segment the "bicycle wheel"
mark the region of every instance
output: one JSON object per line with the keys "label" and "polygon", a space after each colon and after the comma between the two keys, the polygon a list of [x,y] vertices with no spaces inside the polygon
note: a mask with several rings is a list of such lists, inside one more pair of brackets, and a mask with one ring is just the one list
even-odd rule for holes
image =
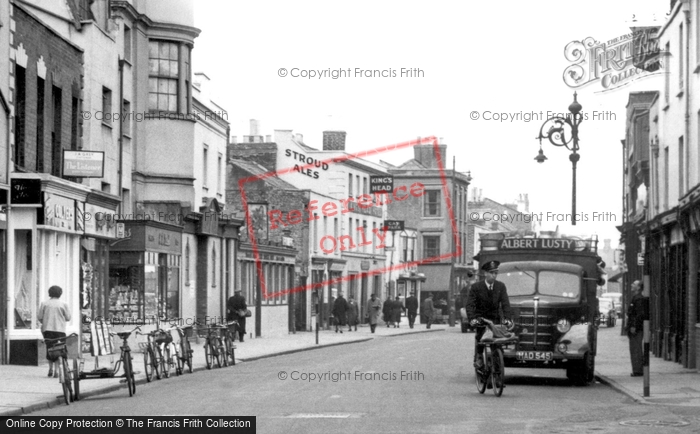
{"label": "bicycle wheel", "polygon": [[222,343],[221,338],[217,337],[216,337],[214,342],[212,342],[212,346],[214,357],[216,361],[217,367],[220,368],[222,367],[222,358],[223,354],[222,347]]}
{"label": "bicycle wheel", "polygon": [[67,405],[69,405],[73,400],[72,387],[71,382],[70,371],[68,367],[68,362],[66,358],[61,358],[61,373],[59,376],[62,382],[63,388],[64,398]]}
{"label": "bicycle wheel", "polygon": [[162,378],[163,368],[162,362],[163,356],[160,345],[154,344],[153,350],[154,358],[154,363],[153,365],[157,380]]}
{"label": "bicycle wheel", "polygon": [[74,397],[74,401],[78,401],[80,398],[80,392],[79,394],[80,386],[79,388],[80,375],[78,359],[74,359],[73,362],[73,377]]}
{"label": "bicycle wheel", "polygon": [[188,369],[189,373],[193,373],[192,361],[193,357],[193,351],[187,338],[185,337],[183,341],[183,354],[185,358],[185,361],[188,366]]}
{"label": "bicycle wheel", "polygon": [[124,373],[126,381],[129,394],[130,398],[135,392],[135,380],[133,374],[133,368],[131,359],[130,352],[124,352],[123,355]]}
{"label": "bicycle wheel", "polygon": [[213,365],[214,359],[214,355],[212,350],[211,343],[209,339],[208,338],[204,345],[205,354],[206,366],[207,369],[211,369]]}
{"label": "bicycle wheel", "polygon": [[159,350],[161,354],[160,364],[161,368],[162,375],[166,378],[170,377],[171,366],[172,362],[169,345],[167,344],[159,344]]}
{"label": "bicycle wheel", "polygon": [[149,346],[144,349],[144,365],[147,382],[151,382],[153,378],[154,370],[154,356],[152,350],[150,346]]}
{"label": "bicycle wheel", "polygon": [[232,366],[234,366],[236,362],[235,361],[235,349],[233,341],[230,335],[227,335],[226,339],[225,340],[226,354],[229,361]]}
{"label": "bicycle wheel", "polygon": [[220,361],[220,368],[222,364],[224,367],[228,367],[229,363],[229,358],[227,348],[223,339],[222,338],[218,338],[217,343],[218,346],[217,351]]}
{"label": "bicycle wheel", "polygon": [[[481,395],[485,392],[487,385],[488,376],[486,370],[486,363],[483,363],[483,368],[479,369],[475,367],[475,374],[477,390]],[[481,357],[482,361],[484,360],[484,354],[476,357]]]}
{"label": "bicycle wheel", "polygon": [[504,386],[504,375],[505,371],[504,362],[504,358],[503,353],[501,348],[497,348],[491,353],[492,358],[491,375],[493,390],[494,394],[499,398],[502,394]]}
{"label": "bicycle wheel", "polygon": [[182,345],[181,343],[178,345],[174,346],[175,352],[174,360],[175,362],[175,367],[176,375],[178,376],[182,375],[184,366]]}

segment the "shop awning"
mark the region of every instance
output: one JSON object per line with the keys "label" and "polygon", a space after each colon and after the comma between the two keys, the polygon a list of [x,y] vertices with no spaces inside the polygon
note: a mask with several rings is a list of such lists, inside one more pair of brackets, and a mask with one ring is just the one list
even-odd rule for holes
{"label": "shop awning", "polygon": [[425,273],[426,281],[421,286],[421,291],[450,291],[450,283],[451,269],[450,265],[438,265],[432,266],[426,265],[418,266],[418,273]]}

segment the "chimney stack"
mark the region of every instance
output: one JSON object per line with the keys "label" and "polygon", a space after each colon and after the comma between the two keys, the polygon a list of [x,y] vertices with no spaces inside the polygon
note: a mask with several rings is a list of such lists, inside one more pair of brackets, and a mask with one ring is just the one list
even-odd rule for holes
{"label": "chimney stack", "polygon": [[[418,145],[414,146],[414,159],[427,168],[434,169],[438,169],[438,161],[435,154],[435,146],[432,144],[426,144],[422,145]],[[448,167],[446,159],[446,151],[447,145],[443,144],[437,144],[438,150],[440,155],[441,163],[443,169],[447,169]]]}
{"label": "chimney stack", "polygon": [[250,136],[258,136],[259,134],[259,121],[254,119],[251,119],[250,122]]}
{"label": "chimney stack", "polygon": [[323,150],[326,151],[330,150],[339,151],[344,151],[345,149],[346,131],[323,131]]}

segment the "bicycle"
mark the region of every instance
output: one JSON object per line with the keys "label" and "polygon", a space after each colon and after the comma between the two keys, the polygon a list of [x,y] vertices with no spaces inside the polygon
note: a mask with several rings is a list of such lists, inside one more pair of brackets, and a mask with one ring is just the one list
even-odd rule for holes
{"label": "bicycle", "polygon": [[[60,358],[61,362],[57,364],[56,368],[58,372],[59,383],[62,385],[63,393],[66,405],[68,405],[75,400],[73,392],[72,382],[74,381],[75,372],[70,370],[68,362],[68,354],[66,341],[70,337],[79,336],[75,333],[70,334],[72,335],[56,338],[45,338],[44,342],[47,346],[47,357],[51,363],[55,363]],[[74,360],[74,368],[77,366]]]}
{"label": "bicycle", "polygon": [[[220,335],[221,326],[213,325],[213,324],[203,328],[198,328],[198,332],[199,336],[205,338],[204,349],[205,353],[206,369],[212,369],[215,360],[217,367],[222,368],[222,355],[226,356],[226,349]],[[223,365],[228,367],[228,357],[223,357]]]}
{"label": "bicycle", "polygon": [[191,348],[187,335],[192,330],[192,326],[188,326],[181,328],[175,324],[174,326],[165,331],[172,332],[172,330],[177,330],[179,337],[179,345],[171,344],[174,349],[174,357],[176,364],[176,375],[180,376],[183,372],[185,363],[188,367],[189,374],[193,372],[192,362],[193,356],[193,351]]}
{"label": "bicycle", "polygon": [[157,329],[147,333],[137,333],[147,337],[147,341],[138,343],[143,350],[144,358],[144,365],[147,382],[151,382],[155,373],[156,379],[160,380],[164,374],[168,378],[169,376],[171,361],[167,362],[167,373],[164,351],[164,347],[169,348],[163,345],[169,338],[172,342],[172,337],[161,329]]}
{"label": "bicycle", "polygon": [[79,381],[89,379],[114,378],[123,364],[124,376],[124,381],[127,385],[129,396],[133,396],[136,392],[135,381],[135,373],[133,367],[131,352],[128,342],[130,335],[140,329],[140,325],[131,330],[114,333],[110,331],[108,335],[119,337],[122,341],[120,357],[111,369],[103,368],[97,368],[97,357],[95,363],[96,367],[93,371],[83,372],[84,361],[81,359],[79,367],[77,358],[74,361],[74,388],[75,386],[74,400],[80,400],[80,390]]}
{"label": "bicycle", "polygon": [[224,332],[224,341],[225,351],[226,357],[230,360],[229,363],[235,366],[235,351],[236,347],[233,342],[235,337],[238,325],[238,322],[234,320],[226,323],[222,328]]}
{"label": "bicycle", "polygon": [[503,326],[498,326],[488,319],[480,318],[475,321],[489,328],[476,344],[476,348],[483,347],[481,367],[475,367],[476,386],[480,394],[484,394],[489,382],[491,385],[494,393],[498,398],[502,395],[504,386],[505,370],[503,347],[517,342],[519,338],[505,330]]}

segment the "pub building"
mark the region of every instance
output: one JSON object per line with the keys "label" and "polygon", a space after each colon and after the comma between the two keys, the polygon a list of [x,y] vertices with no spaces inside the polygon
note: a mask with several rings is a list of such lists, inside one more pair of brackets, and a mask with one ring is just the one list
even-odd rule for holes
{"label": "pub building", "polygon": [[7,280],[10,290],[7,311],[12,321],[8,321],[9,364],[36,365],[44,361],[45,348],[37,316],[39,304],[49,299],[48,290],[49,286],[58,285],[64,290],[60,300],[66,303],[73,315],[66,328],[67,334],[78,333],[80,329],[81,255],[81,242],[84,232],[82,210],[91,190],[87,187],[42,173],[13,173],[10,196],[11,206],[8,217],[8,273]]}

